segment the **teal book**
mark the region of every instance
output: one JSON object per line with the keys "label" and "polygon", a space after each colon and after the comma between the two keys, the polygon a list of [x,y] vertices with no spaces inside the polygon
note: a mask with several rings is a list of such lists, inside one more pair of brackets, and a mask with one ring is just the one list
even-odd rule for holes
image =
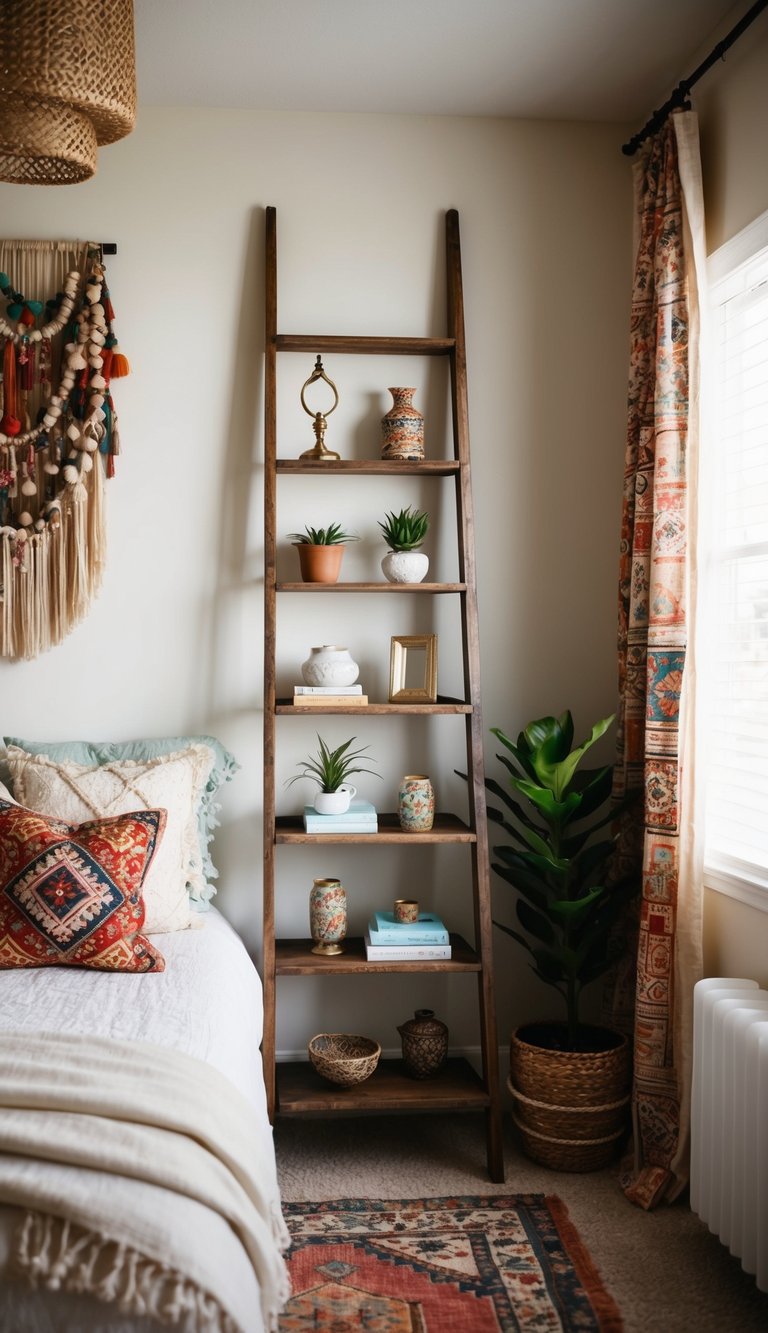
{"label": "teal book", "polygon": [[396,922],[393,911],[376,911],[369,923],[370,940],[375,945],[438,944],[449,944],[449,932],[440,918],[435,913],[420,913],[417,921],[404,923]]}

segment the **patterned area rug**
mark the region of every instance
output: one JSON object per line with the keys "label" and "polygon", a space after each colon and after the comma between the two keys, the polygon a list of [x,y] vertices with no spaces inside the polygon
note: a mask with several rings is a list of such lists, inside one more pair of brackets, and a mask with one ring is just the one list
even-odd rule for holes
{"label": "patterned area rug", "polygon": [[520,1329],[546,1333],[621,1333],[622,1319],[559,1199],[543,1195],[474,1196],[388,1201],[352,1199],[312,1203],[286,1203],[282,1206],[293,1241],[288,1258],[294,1293],[279,1322],[280,1333],[311,1330],[338,1333],[511,1333]]}

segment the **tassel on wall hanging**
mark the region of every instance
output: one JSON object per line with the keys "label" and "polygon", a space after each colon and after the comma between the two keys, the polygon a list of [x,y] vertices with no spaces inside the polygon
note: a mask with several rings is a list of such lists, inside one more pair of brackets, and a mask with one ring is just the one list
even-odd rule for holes
{"label": "tassel on wall hanging", "polygon": [[0,312],[0,657],[31,658],[60,642],[85,615],[102,579],[106,545],[104,499],[105,477],[113,476],[119,438],[110,381],[128,372],[128,363],[118,348],[113,327],[114,317],[99,246],[92,243],[0,241]]}

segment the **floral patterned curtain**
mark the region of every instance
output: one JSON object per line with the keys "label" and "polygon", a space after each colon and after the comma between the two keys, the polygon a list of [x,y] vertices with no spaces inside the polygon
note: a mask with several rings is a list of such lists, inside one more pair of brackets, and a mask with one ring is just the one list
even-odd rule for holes
{"label": "floral patterned curtain", "polygon": [[674,115],[646,146],[635,166],[636,237],[619,596],[619,715],[616,794],[639,788],[645,793],[629,818],[622,842],[623,867],[642,875],[635,968],[627,969],[634,991],[634,1163],[624,1182],[628,1198],[646,1209],[679,1193],[686,1181],[690,1072],[692,987],[701,970],[700,900],[702,891],[694,834],[693,748],[695,707],[691,628],[695,566],[695,517],[698,398],[698,304],[696,271],[704,256],[697,121],[691,111]]}

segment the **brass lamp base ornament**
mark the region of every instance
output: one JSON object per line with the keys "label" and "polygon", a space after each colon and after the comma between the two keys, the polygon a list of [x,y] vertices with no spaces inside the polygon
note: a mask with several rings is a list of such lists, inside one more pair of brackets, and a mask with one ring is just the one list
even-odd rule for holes
{"label": "brass lamp base ornament", "polygon": [[[335,385],[326,374],[323,367],[320,355],[318,353],[313,371],[302,387],[301,394],[301,402],[304,409],[313,419],[313,425],[316,441],[315,446],[300,455],[301,460],[323,460],[327,461],[340,459],[340,454],[327,449],[324,442],[327,425],[327,418],[338,406],[339,396]],[[305,400],[305,391],[318,380],[324,380],[330,387],[334,395],[334,401],[331,407],[324,413],[320,411],[313,412]]]}

